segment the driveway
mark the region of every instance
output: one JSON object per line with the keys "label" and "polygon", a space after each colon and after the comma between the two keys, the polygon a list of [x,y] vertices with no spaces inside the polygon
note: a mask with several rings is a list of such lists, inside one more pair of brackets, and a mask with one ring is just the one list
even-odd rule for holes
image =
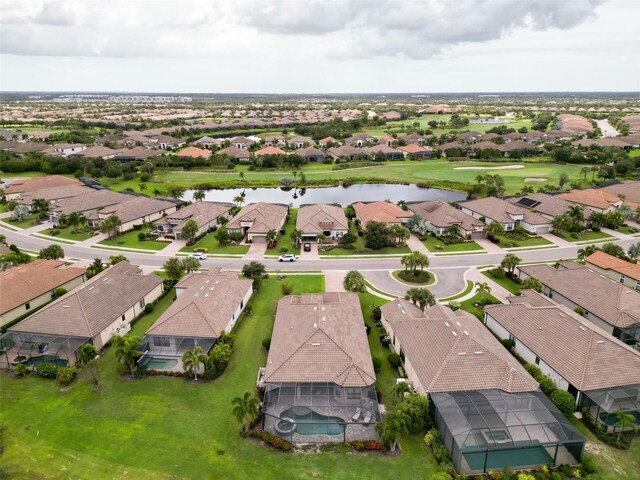
{"label": "driveway", "polygon": [[250,247],[247,253],[244,257],[244,259],[259,260],[263,260],[267,249],[267,242],[254,242],[250,244]]}
{"label": "driveway", "polygon": [[343,286],[344,277],[348,271],[345,270],[328,270],[323,272],[325,277],[325,292],[344,292],[346,291]]}
{"label": "driveway", "polygon": [[[303,242],[301,246],[300,259],[307,260],[318,260],[320,259],[318,251],[318,246],[317,242]],[[303,247],[305,243],[309,243],[311,248],[310,252],[305,252]]]}
{"label": "driveway", "polygon": [[417,251],[422,253],[426,255],[431,255],[431,253],[423,243],[414,235],[412,233],[407,241],[407,246],[413,251]]}
{"label": "driveway", "polygon": [[505,253],[505,251],[497,245],[490,241],[489,239],[485,238],[478,238],[473,240],[484,249],[485,249],[487,253]]}

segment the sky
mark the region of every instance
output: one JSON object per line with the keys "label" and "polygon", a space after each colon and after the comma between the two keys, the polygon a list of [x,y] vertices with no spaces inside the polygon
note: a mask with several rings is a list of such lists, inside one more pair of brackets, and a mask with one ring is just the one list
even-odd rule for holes
{"label": "sky", "polygon": [[279,93],[489,92],[546,91],[640,91],[640,0],[180,0],[0,0],[0,91],[73,91]]}

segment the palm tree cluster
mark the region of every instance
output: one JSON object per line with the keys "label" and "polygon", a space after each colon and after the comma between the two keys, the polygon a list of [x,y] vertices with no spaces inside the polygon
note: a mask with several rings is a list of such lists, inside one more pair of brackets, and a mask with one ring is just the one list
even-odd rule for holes
{"label": "palm tree cluster", "polygon": [[424,288],[419,288],[415,287],[408,290],[405,295],[405,299],[410,301],[417,306],[424,312],[427,307],[435,305],[436,301],[435,297],[432,292],[428,289]]}
{"label": "palm tree cluster", "polygon": [[405,268],[405,272],[411,271],[415,275],[417,275],[417,270],[418,268],[422,271],[429,266],[429,259],[426,255],[422,253],[414,250],[411,254],[406,255],[401,258],[401,263]]}

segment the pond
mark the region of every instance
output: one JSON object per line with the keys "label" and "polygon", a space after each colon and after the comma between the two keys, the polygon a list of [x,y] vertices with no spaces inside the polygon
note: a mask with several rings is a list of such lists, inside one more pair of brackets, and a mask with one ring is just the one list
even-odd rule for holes
{"label": "pond", "polygon": [[[209,190],[205,192],[205,200],[210,201],[233,203],[234,198],[245,193],[244,203],[264,202],[290,204],[297,209],[301,204],[332,203],[339,204],[343,207],[358,201],[368,201],[389,200],[395,203],[401,200],[408,202],[433,200],[438,199],[448,202],[461,201],[467,198],[466,194],[442,189],[430,188],[421,188],[414,185],[390,184],[356,184],[346,187],[328,187],[299,189],[291,188],[260,188]],[[192,201],[194,190],[187,190],[182,197],[185,200]]]}

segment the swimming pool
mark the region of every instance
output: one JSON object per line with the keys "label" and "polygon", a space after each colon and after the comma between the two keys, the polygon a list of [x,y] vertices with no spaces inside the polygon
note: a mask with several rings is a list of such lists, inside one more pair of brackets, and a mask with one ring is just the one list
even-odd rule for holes
{"label": "swimming pool", "polygon": [[283,411],[280,415],[280,419],[289,419],[295,422],[295,426],[291,426],[285,425],[282,420],[279,424],[281,431],[291,430],[301,435],[314,435],[318,434],[335,435],[341,435],[344,433],[346,426],[344,419],[336,416],[326,416],[318,413],[306,407],[293,407]]}
{"label": "swimming pool", "polygon": [[172,370],[178,363],[178,359],[148,357],[146,361],[142,364],[148,369],[153,370]]}

